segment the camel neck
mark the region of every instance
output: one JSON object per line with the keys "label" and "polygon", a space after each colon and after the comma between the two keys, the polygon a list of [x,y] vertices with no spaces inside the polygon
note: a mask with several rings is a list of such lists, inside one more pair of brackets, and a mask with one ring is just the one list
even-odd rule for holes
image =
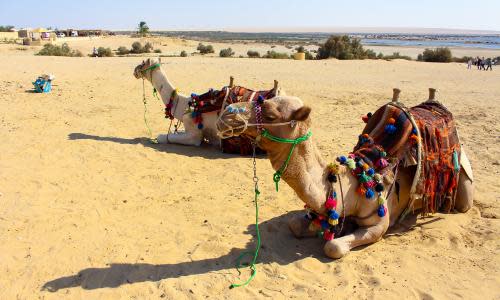
{"label": "camel neck", "polygon": [[[168,79],[165,73],[160,67],[151,71],[151,82],[153,86],[157,91],[160,95],[161,99],[165,106],[169,103],[172,93],[175,89]],[[181,120],[188,105],[190,98],[180,94],[177,95],[179,96],[173,99],[172,108],[173,106],[172,113],[176,119]]]}
{"label": "camel neck", "polygon": [[[328,194],[331,189],[331,185],[327,180],[326,164],[311,138],[299,144],[295,148],[287,168],[283,173],[282,178],[296,193],[302,201],[315,211],[322,214],[326,213],[324,205]],[[279,169],[288,156],[291,145],[275,143],[272,143],[267,151],[270,161],[275,171]],[[344,197],[347,198],[347,193],[351,193],[352,187],[356,180],[349,171],[339,175],[341,180]],[[343,203],[339,202],[337,208],[339,212],[344,210]],[[354,207],[345,207],[349,210],[344,212],[348,215],[353,212]],[[339,183],[334,183],[340,200],[340,194]]]}

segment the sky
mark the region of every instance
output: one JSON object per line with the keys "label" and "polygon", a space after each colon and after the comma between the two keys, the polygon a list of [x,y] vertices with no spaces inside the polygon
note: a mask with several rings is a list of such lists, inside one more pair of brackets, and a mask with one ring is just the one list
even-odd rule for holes
{"label": "sky", "polygon": [[229,1],[213,0],[133,0],[123,0],[115,1],[107,0],[65,1],[51,0],[0,0],[0,25],[13,25],[18,28],[29,27],[38,27],[125,30],[134,30],[140,21],[145,21],[152,30],[232,30],[261,31],[272,28],[281,30],[302,28],[307,29],[350,27],[386,27],[431,28],[486,30],[500,31],[500,0],[316,0],[233,0]]}

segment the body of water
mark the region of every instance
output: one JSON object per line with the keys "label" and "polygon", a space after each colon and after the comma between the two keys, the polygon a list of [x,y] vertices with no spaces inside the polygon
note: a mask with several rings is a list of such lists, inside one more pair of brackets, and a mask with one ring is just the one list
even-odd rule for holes
{"label": "body of water", "polygon": [[392,36],[389,38],[362,38],[361,40],[364,45],[369,46],[410,46],[420,47],[422,46],[431,48],[440,47],[458,47],[467,48],[500,49],[500,36],[434,36],[431,38],[400,35],[402,37]]}

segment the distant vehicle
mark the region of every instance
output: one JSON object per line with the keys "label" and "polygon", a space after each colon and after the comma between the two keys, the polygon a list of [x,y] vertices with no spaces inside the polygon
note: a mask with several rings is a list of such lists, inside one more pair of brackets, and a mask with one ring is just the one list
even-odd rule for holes
{"label": "distant vehicle", "polygon": [[66,35],[63,33],[57,33],[57,37],[60,38],[64,38]]}
{"label": "distant vehicle", "polygon": [[71,37],[78,37],[78,32],[74,30],[72,31],[71,32]]}

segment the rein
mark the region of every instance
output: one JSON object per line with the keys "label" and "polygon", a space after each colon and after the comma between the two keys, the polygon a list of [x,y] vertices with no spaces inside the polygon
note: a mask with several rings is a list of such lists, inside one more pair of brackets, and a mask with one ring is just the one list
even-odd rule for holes
{"label": "rein", "polygon": [[288,144],[292,145],[288,154],[287,158],[280,168],[275,172],[273,176],[273,180],[276,186],[277,193],[279,190],[278,186],[282,175],[286,169],[296,146],[297,145],[309,139],[312,135],[312,131],[308,131],[306,134],[295,139],[281,138],[273,135],[266,129],[264,129],[261,134],[261,136],[275,142]]}

